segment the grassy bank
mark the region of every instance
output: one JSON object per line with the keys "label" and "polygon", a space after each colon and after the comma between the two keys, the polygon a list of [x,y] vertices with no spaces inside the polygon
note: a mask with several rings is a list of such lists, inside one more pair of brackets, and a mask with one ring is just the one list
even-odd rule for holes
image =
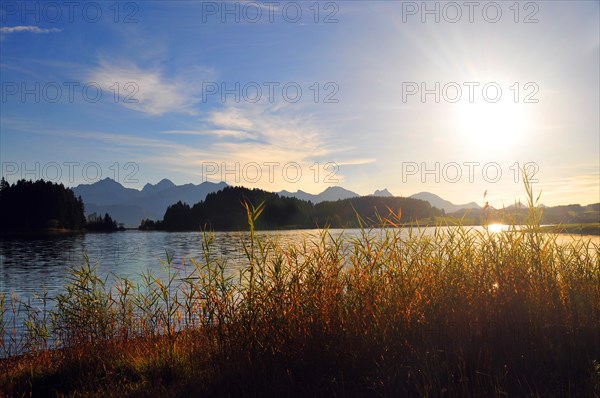
{"label": "grassy bank", "polygon": [[[600,394],[600,247],[578,242],[560,246],[552,236],[540,232],[533,206],[528,228],[496,234],[448,228],[428,237],[415,228],[405,236],[396,229],[366,231],[358,238],[333,238],[324,230],[320,240],[288,247],[253,237],[245,246],[247,261],[241,272],[229,274],[227,264],[214,254],[211,234],[203,234],[204,257],[177,267],[165,258],[166,280],[147,274],[141,284],[118,278],[111,289],[89,263],[71,272],[64,294],[57,297],[55,311],[27,305],[26,337],[18,342],[5,338],[3,349],[15,351],[17,344],[31,353],[1,360],[0,385],[6,395],[33,396],[352,396],[595,396]],[[11,337],[11,298],[2,301],[2,333]],[[261,210],[248,208],[250,229]]]}

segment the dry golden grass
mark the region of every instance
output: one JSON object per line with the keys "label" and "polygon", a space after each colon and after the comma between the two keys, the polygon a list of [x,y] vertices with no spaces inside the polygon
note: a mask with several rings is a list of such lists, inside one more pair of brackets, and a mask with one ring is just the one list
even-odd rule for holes
{"label": "dry golden grass", "polygon": [[[539,232],[537,211],[530,191],[530,225],[498,234],[470,231],[465,228],[439,228],[434,235],[425,235],[422,230],[382,229],[364,230],[359,238],[332,237],[325,229],[320,240],[287,247],[255,237],[252,226],[261,209],[247,206],[251,238],[245,245],[247,261],[239,275],[228,274],[227,264],[212,253],[212,234],[204,233],[204,258],[193,260],[183,269],[174,268],[168,256],[165,262],[168,278],[161,280],[148,273],[140,284],[118,279],[109,286],[89,263],[71,273],[64,294],[56,298],[56,310],[29,310],[29,333],[22,344],[30,353],[1,361],[0,386],[7,396],[411,396],[600,396],[600,247],[589,243],[558,244],[552,236]],[[2,302],[2,332],[10,334],[10,303]]]}

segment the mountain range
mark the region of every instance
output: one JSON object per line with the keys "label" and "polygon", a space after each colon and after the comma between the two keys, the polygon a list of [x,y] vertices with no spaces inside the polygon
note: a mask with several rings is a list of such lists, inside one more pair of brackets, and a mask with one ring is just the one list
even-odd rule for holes
{"label": "mountain range", "polygon": [[479,209],[482,207],[475,202],[471,202],[464,204],[453,204],[452,202],[445,200],[437,195],[427,192],[422,192],[409,196],[412,198],[424,200],[428,202],[433,206],[439,209],[443,209],[447,213],[452,213],[464,209]]}
{"label": "mountain range", "polygon": [[206,182],[196,185],[190,183],[182,185],[176,185],[166,178],[155,184],[146,184],[141,191],[123,186],[110,178],[106,178],[95,183],[78,185],[72,189],[76,196],[81,196],[85,206],[86,215],[94,213],[102,215],[107,213],[114,219],[128,227],[138,227],[142,219],[162,219],[167,207],[179,201],[192,204],[203,201],[207,194],[221,190],[228,185],[223,182],[218,183]]}
{"label": "mountain range", "polygon": [[[140,190],[125,187],[109,177],[92,184],[82,184],[73,188],[75,195],[81,197],[84,203],[86,215],[94,213],[101,215],[107,213],[114,219],[128,227],[138,227],[142,219],[161,220],[169,206],[180,201],[192,205],[204,200],[209,193],[216,192],[228,186],[225,182],[204,182],[197,185],[190,183],[182,185],[176,185],[166,178],[155,184],[147,184]],[[293,197],[303,200],[310,201],[315,204],[325,201],[334,201],[359,197],[358,193],[337,186],[327,188],[319,194],[312,194],[299,190],[295,192],[284,191],[276,192],[283,197]],[[473,202],[462,205],[456,205],[436,195],[426,192],[422,192],[409,197],[428,201],[431,205],[448,213],[463,209],[478,209],[481,207]],[[367,196],[391,197],[395,196],[385,188]]]}
{"label": "mountain range", "polygon": [[293,193],[284,190],[277,193],[284,197],[294,197],[303,200],[310,201],[316,204],[325,201],[333,201],[352,198],[361,196],[354,192],[353,192],[341,187],[335,186],[333,187],[328,187],[322,192],[318,194],[312,194],[299,190]]}

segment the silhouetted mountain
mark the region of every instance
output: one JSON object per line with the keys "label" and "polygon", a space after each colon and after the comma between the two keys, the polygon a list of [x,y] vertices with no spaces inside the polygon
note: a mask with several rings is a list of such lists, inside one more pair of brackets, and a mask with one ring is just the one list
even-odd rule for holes
{"label": "silhouetted mountain", "polygon": [[[508,210],[516,209],[520,209],[527,208],[527,204],[519,201],[516,203],[514,203],[508,206],[503,207]],[[538,207],[541,208],[546,208],[547,206],[543,204],[539,204]]]}
{"label": "silhouetted mountain", "polygon": [[462,209],[478,209],[482,208],[478,204],[474,202],[470,202],[466,204],[462,204],[458,205],[451,202],[443,199],[437,195],[427,192],[422,192],[409,196],[412,198],[424,200],[428,202],[433,206],[439,209],[443,209],[446,213],[450,213],[458,211]]}
{"label": "silhouetted mountain", "polygon": [[190,183],[178,186],[174,186],[170,189],[161,191],[144,199],[145,205],[146,208],[151,211],[163,215],[168,206],[180,201],[184,203],[193,204],[202,201],[206,198],[207,194],[218,191],[228,186],[226,183],[222,182],[219,183],[206,182],[196,185]]}
{"label": "silhouetted mountain", "polygon": [[[191,206],[205,200],[208,194],[219,191],[228,186],[225,182],[216,183],[206,182],[196,185],[192,184],[176,185],[166,178],[155,184],[146,184],[142,190],[126,188],[113,180],[107,178],[92,184],[83,184],[73,188],[73,192],[83,200],[86,215],[107,213],[127,227],[137,227],[143,219],[159,220],[163,218],[167,209],[178,202]],[[543,223],[569,222],[598,222],[598,203],[586,206],[574,205],[551,207],[545,208]],[[407,199],[416,199],[428,202],[432,206],[458,217],[468,216],[479,222],[482,216],[481,207],[477,203],[455,204],[429,192],[422,192],[411,196]],[[316,204],[360,198],[359,194],[338,186],[326,188],[320,194],[312,194],[299,190],[295,192],[282,191],[277,194],[282,198],[292,198]],[[393,194],[385,188],[363,198],[394,198]],[[346,214],[339,213],[338,207],[333,220],[333,225],[341,225],[342,221],[351,218]],[[505,208],[506,211],[517,211],[522,218],[520,213],[526,211],[526,205],[515,208],[514,204]],[[317,217],[319,221],[327,220],[331,223],[331,212]],[[500,210],[492,213],[496,218],[503,216]],[[349,202],[345,204],[357,205],[361,203]],[[282,227],[274,222],[273,227]],[[316,211],[322,207],[314,207]],[[302,223],[308,222],[303,218]]]}
{"label": "silhouetted mountain", "polygon": [[336,186],[332,187],[328,187],[322,192],[318,194],[312,194],[299,190],[294,193],[284,190],[277,193],[283,197],[294,197],[301,200],[310,201],[316,204],[325,201],[334,201],[344,199],[359,197],[360,195],[354,192],[353,192],[341,187]]}
{"label": "silhouetted mountain", "polygon": [[376,190],[374,193],[374,194],[368,196],[383,197],[394,197],[394,195],[386,188],[382,189],[384,190]]}
{"label": "silhouetted mountain", "polygon": [[139,190],[124,187],[119,183],[109,178],[106,178],[92,184],[81,184],[73,188],[73,190],[76,196],[81,196],[85,204],[93,204],[101,206],[120,204],[135,199],[140,198],[142,194]]}
{"label": "silhouetted mountain", "polygon": [[168,206],[180,201],[186,203],[196,203],[205,199],[207,194],[220,190],[227,186],[225,182],[218,183],[206,182],[196,185],[192,184],[176,185],[166,178],[154,185],[146,184],[142,190],[127,188],[111,179],[107,178],[92,184],[83,184],[73,188],[75,194],[81,196],[85,206],[86,216],[93,213],[102,214],[107,213],[128,227],[137,227],[143,218],[158,219],[162,218]]}
{"label": "silhouetted mountain", "polygon": [[163,179],[158,183],[154,185],[148,183],[143,187],[142,192],[142,193],[147,194],[151,194],[166,190],[167,189],[175,187],[175,184],[171,181],[167,179]]}

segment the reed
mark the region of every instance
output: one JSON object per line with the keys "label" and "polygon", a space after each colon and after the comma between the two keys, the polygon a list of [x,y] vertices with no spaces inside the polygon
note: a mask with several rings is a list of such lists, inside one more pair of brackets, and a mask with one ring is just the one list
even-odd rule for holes
{"label": "reed", "polygon": [[[202,232],[203,257],[176,266],[167,252],[164,279],[147,272],[139,283],[117,277],[101,278],[96,267],[85,258],[83,267],[73,269],[67,278],[65,292],[55,298],[55,307],[20,303],[16,297],[8,304],[4,294],[0,295],[0,329],[4,334],[0,387],[9,396],[347,396],[600,396],[600,248],[593,243],[578,241],[564,245],[539,229],[539,210],[530,185],[526,184],[530,208],[529,225],[500,233],[477,232],[464,227],[440,228],[432,235],[419,228],[363,229],[359,237],[332,236],[326,228],[317,239],[286,246],[254,234],[253,224],[264,207],[245,204],[251,238],[244,242],[246,264],[237,274],[213,252],[214,238],[210,232]],[[27,312],[26,338],[15,342],[11,321],[18,310]],[[383,226],[394,227],[397,220],[392,215],[381,218]],[[50,298],[43,294],[39,297],[45,304]],[[10,355],[25,349],[27,354]]]}

